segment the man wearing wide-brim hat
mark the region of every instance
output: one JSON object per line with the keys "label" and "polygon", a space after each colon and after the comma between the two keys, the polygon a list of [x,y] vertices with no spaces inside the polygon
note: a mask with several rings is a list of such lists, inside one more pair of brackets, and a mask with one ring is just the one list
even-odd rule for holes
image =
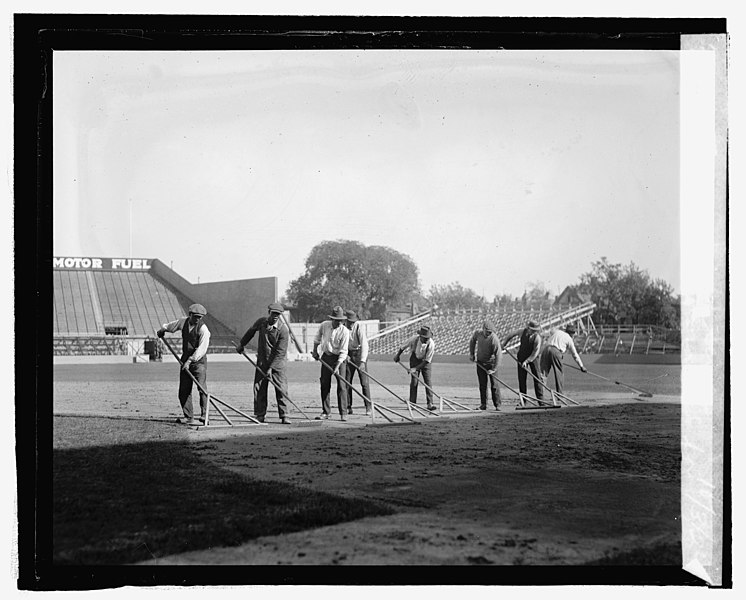
{"label": "man wearing wide-brim hat", "polygon": [[244,348],[258,332],[257,359],[257,367],[255,371],[253,388],[254,398],[254,416],[261,422],[265,421],[268,403],[268,387],[270,380],[274,383],[279,417],[282,424],[290,424],[287,405],[285,400],[287,392],[286,362],[289,337],[289,329],[280,318],[284,311],[283,305],[279,303],[273,303],[268,306],[268,314],[256,320],[242,337],[236,350],[239,354],[243,353]]}
{"label": "man wearing wide-brim hat", "polygon": [[544,381],[539,364],[542,344],[542,340],[540,332],[541,328],[535,321],[531,320],[522,330],[514,331],[503,340],[503,348],[516,336],[520,334],[520,343],[516,358],[519,389],[520,394],[526,394],[528,372],[530,371],[533,376],[536,399],[543,400],[544,388]]}
{"label": "man wearing wide-brim hat", "polygon": [[[182,354],[180,360],[182,364],[178,394],[179,399],[183,413],[183,418],[178,418],[178,422],[190,425],[198,425],[206,423],[209,399],[206,392],[207,372],[207,354],[210,338],[210,332],[203,320],[208,313],[203,305],[196,303],[189,306],[188,311],[188,316],[163,324],[157,332],[158,338],[163,338],[166,332],[174,333],[178,331],[182,332]],[[199,384],[199,389],[201,415],[199,419],[194,419],[192,397],[193,379],[189,376],[189,372]]]}
{"label": "man wearing wide-brim hat", "polygon": [[347,361],[350,332],[348,328],[344,326],[347,317],[341,306],[336,306],[327,320],[321,323],[315,337],[312,353],[313,358],[326,364],[321,366],[320,389],[322,404],[322,413],[315,419],[320,420],[328,420],[331,415],[330,395],[332,375],[336,376],[338,408],[342,422],[347,420]]}
{"label": "man wearing wide-brim hat", "polygon": [[394,362],[399,362],[401,354],[406,351],[410,351],[410,391],[409,402],[413,403],[417,402],[419,376],[421,373],[424,382],[427,405],[428,410],[437,410],[433,403],[433,393],[431,389],[432,378],[431,365],[434,355],[434,344],[430,327],[422,326],[416,335],[408,339],[399,349],[394,358]]}
{"label": "man wearing wide-brim hat", "polygon": [[550,371],[554,371],[555,387],[557,392],[562,393],[564,381],[563,364],[564,353],[569,349],[575,361],[582,372],[587,372],[574,344],[573,337],[576,331],[574,325],[568,324],[564,329],[558,328],[552,330],[543,347],[540,360],[540,365],[543,378],[546,382]]}

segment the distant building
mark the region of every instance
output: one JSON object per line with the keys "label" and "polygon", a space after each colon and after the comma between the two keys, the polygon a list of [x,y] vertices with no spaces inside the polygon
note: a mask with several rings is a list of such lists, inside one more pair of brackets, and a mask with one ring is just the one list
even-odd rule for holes
{"label": "distant building", "polygon": [[567,286],[562,293],[557,296],[554,302],[554,306],[567,305],[571,305],[575,306],[590,302],[591,302],[591,298],[590,294],[578,292],[577,286]]}

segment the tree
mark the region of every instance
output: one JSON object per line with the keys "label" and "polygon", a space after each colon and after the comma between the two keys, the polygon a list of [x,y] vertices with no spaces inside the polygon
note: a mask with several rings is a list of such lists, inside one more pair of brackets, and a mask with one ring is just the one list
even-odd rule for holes
{"label": "tree", "polygon": [[604,257],[599,261],[592,263],[592,270],[580,276],[579,291],[590,294],[591,299],[597,306],[594,318],[599,324],[648,324],[671,328],[679,328],[680,300],[674,297],[672,286],[659,279],[652,281],[647,271],[641,269],[632,262],[628,265],[612,264]]}
{"label": "tree", "polygon": [[447,285],[440,285],[436,284],[431,287],[427,298],[431,304],[436,305],[441,309],[453,310],[458,309],[480,309],[485,307],[486,303],[484,298],[476,293],[472,289],[463,287],[458,281]]}
{"label": "tree", "polygon": [[296,308],[299,319],[311,321],[324,320],[335,305],[340,305],[347,309],[356,310],[362,319],[373,318],[384,319],[389,308],[407,302],[412,295],[419,293],[418,269],[410,257],[385,246],[367,246],[355,241],[338,240],[321,242],[313,248],[305,262],[305,272],[289,284],[286,297]]}

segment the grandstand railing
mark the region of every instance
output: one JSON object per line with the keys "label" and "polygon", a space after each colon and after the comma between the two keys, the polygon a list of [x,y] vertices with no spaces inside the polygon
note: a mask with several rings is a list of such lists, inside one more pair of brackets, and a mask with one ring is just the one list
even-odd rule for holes
{"label": "grandstand railing", "polygon": [[[54,356],[140,356],[153,353],[148,351],[148,342],[156,342],[157,336],[146,337],[123,335],[112,335],[98,336],[69,334],[54,336],[52,342]],[[208,354],[224,354],[237,352],[233,343],[237,338],[233,336],[221,336],[211,335]],[[181,353],[181,335],[174,335],[165,337],[177,353]],[[162,348],[160,352],[155,354],[164,355]]]}

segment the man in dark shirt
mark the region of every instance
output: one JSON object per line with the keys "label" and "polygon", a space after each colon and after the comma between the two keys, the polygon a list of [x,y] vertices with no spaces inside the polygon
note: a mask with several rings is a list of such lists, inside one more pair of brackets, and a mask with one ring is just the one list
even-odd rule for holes
{"label": "man in dark shirt", "polygon": [[496,410],[500,410],[501,402],[501,395],[495,373],[501,361],[502,348],[494,327],[490,321],[485,321],[481,330],[476,330],[470,339],[469,348],[470,361],[477,363],[477,371],[480,399],[480,410],[486,410],[488,384],[493,404]]}
{"label": "man in dark shirt", "polygon": [[510,341],[520,334],[520,343],[517,355],[519,392],[526,395],[527,389],[527,371],[530,369],[534,379],[534,389],[537,399],[541,400],[543,397],[544,387],[542,384],[543,380],[543,376],[539,367],[540,353],[542,342],[539,325],[533,321],[529,321],[526,327],[522,330],[515,331],[506,337],[503,342],[503,346],[507,346]]}
{"label": "man in dark shirt", "polygon": [[259,318],[246,332],[241,339],[236,351],[240,354],[253,337],[258,333],[257,366],[255,373],[253,389],[254,393],[254,415],[260,422],[264,422],[267,410],[269,377],[275,385],[276,396],[279,416],[283,424],[290,424],[285,396],[287,389],[286,363],[289,334],[288,327],[279,319],[285,308],[279,303],[273,303],[268,306],[268,316]]}

